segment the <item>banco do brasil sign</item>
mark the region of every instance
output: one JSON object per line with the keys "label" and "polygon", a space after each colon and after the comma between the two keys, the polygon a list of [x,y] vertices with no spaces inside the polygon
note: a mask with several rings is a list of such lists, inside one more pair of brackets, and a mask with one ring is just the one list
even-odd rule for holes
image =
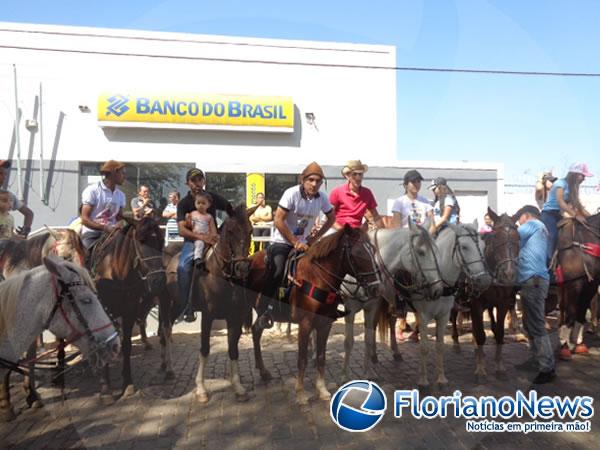
{"label": "banco do brasil sign", "polygon": [[100,95],[98,99],[98,119],[100,126],[109,127],[177,128],[226,129],[254,131],[294,132],[294,104],[290,97],[282,97],[219,95],[134,95],[126,93],[111,92]]}

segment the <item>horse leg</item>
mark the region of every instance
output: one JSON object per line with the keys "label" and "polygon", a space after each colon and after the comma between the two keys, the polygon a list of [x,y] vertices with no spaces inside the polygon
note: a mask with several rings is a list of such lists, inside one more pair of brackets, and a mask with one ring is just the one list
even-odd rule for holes
{"label": "horse leg", "polygon": [[428,326],[429,317],[418,311],[416,314],[417,322],[421,328],[420,345],[420,351],[419,374],[418,385],[419,389],[426,389],[429,385],[427,370],[427,360],[429,348],[428,329],[427,324]]}
{"label": "horse leg", "polygon": [[110,405],[114,403],[114,399],[112,395],[110,384],[110,374],[109,365],[105,364],[101,370],[100,379],[100,391],[99,395],[100,403],[106,406]]}
{"label": "horse leg", "polygon": [[[449,297],[446,310],[443,310],[436,318],[436,359],[438,376],[437,381],[438,386],[441,387],[448,385],[448,381],[445,375],[445,365],[444,356],[445,346],[444,341],[447,325],[452,308],[454,304],[454,297]],[[439,302],[443,301],[442,298]]]}
{"label": "horse leg", "polygon": [[2,384],[0,387],[0,421],[7,422],[14,420],[16,417],[15,413],[10,401],[10,386],[9,382],[11,373],[10,370],[4,369],[0,369],[0,373],[4,372]]}
{"label": "horse leg", "polygon": [[26,402],[29,408],[39,408],[43,406],[40,396],[35,387],[35,368],[34,359],[36,358],[37,340],[29,348],[26,356],[29,361],[28,368],[28,372],[24,378],[23,385],[26,395]]}
{"label": "horse leg", "polygon": [[327,401],[331,400],[331,395],[326,386],[325,377],[325,373],[326,351],[327,341],[333,321],[325,317],[320,317],[316,319],[319,323],[316,331],[317,335],[316,340],[317,364],[317,376],[315,385],[319,399]]}
{"label": "horse leg", "polygon": [[287,323],[286,333],[286,337],[288,341],[291,341],[292,339],[292,330],[291,326],[292,324],[289,320]]}
{"label": "horse leg", "polygon": [[394,315],[390,315],[389,318],[390,342],[390,347],[392,351],[394,361],[402,361],[402,357],[399,351],[398,346],[396,334],[396,323],[397,319]]}
{"label": "horse leg", "polygon": [[306,367],[308,359],[308,343],[312,329],[312,318],[306,314],[304,315],[299,323],[298,340],[298,374],[295,388],[296,390],[297,402],[301,405],[308,405],[308,397],[304,389],[304,379]]}
{"label": "horse leg", "polygon": [[127,311],[123,317],[123,341],[122,345],[123,359],[122,377],[123,379],[122,384],[123,388],[122,397],[125,398],[132,396],[135,392],[131,374],[131,354],[132,342],[131,340],[133,327],[135,320],[135,311]]}
{"label": "horse leg", "polygon": [[247,401],[249,397],[245,389],[241,383],[239,371],[239,351],[238,346],[240,337],[242,333],[242,324],[230,319],[228,322],[228,352],[230,360],[230,379],[232,387],[236,396],[236,400],[241,401]]}
{"label": "horse leg", "polygon": [[201,350],[199,360],[199,365],[196,380],[196,387],[195,396],[200,403],[206,403],[210,399],[204,383],[204,371],[210,350],[210,334],[212,326],[213,317],[210,313],[204,312],[201,315]]}
{"label": "horse leg", "polygon": [[460,353],[461,350],[459,340],[459,334],[457,324],[458,310],[453,307],[450,315],[450,319],[452,326],[452,332],[453,348],[456,353]]}
{"label": "horse leg", "polygon": [[65,339],[58,339],[57,350],[57,358],[58,362],[57,366],[55,370],[57,374],[53,379],[52,383],[63,391],[65,386],[64,376],[64,372],[66,367],[65,360]]}
{"label": "horse leg", "polygon": [[[354,342],[354,325],[355,313],[349,313],[345,318],[345,327],[344,350],[345,350],[344,359],[343,374],[344,380],[351,380],[349,366],[351,354],[353,348]],[[366,354],[365,356],[365,365],[366,363]]]}
{"label": "horse leg", "polygon": [[375,334],[377,323],[377,317],[379,313],[380,305],[379,300],[375,300],[374,304],[372,303],[366,306],[364,312],[365,347],[365,378],[372,380],[376,380],[378,377],[374,369],[374,365],[377,363],[376,344],[376,339]]}
{"label": "horse leg", "polygon": [[153,349],[153,347],[149,342],[148,340],[146,326],[147,328],[147,322],[145,318],[138,318],[137,320],[137,324],[139,328],[141,340],[144,346],[144,350],[148,351]]}
{"label": "horse leg", "polygon": [[484,346],[486,338],[483,321],[483,308],[478,300],[473,300],[471,310],[472,332],[476,342],[475,356],[476,362],[475,376],[477,383],[483,383],[487,375],[485,364]]}
{"label": "horse leg", "polygon": [[171,300],[166,290],[158,296],[159,314],[159,339],[161,347],[161,369],[166,371],[165,374],[165,380],[173,379],[175,377],[172,365],[172,339]]}
{"label": "horse leg", "polygon": [[260,376],[262,380],[266,382],[271,380],[272,376],[270,372],[266,369],[262,355],[261,342],[261,338],[263,333],[263,329],[253,325],[252,330],[253,345],[255,361],[255,368],[259,370]]}
{"label": "horse leg", "polygon": [[496,373],[496,377],[502,380],[506,379],[506,370],[503,363],[502,355],[504,340],[504,325],[506,316],[508,311],[508,307],[507,303],[501,303],[497,308],[497,318],[496,329],[494,333],[496,344],[495,357]]}

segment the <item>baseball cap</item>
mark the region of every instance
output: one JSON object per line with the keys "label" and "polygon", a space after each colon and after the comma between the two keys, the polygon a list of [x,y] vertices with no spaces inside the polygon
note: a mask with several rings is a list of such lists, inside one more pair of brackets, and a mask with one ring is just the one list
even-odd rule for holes
{"label": "baseball cap", "polygon": [[438,177],[433,180],[431,185],[427,188],[431,190],[432,190],[436,188],[437,186],[446,185],[447,185],[447,180],[443,177]]}
{"label": "baseball cap", "polygon": [[555,182],[558,178],[554,176],[553,175],[551,171],[549,172],[545,172],[542,177],[543,182],[544,181],[548,180],[552,182]]}
{"label": "baseball cap", "polygon": [[415,181],[423,181],[424,179],[420,173],[416,170],[413,169],[406,172],[404,176],[404,184],[407,184],[408,182]]}
{"label": "baseball cap", "polygon": [[575,163],[570,166],[568,171],[572,173],[577,173],[582,175],[586,177],[591,177],[594,175],[589,172],[588,165],[584,163]]}
{"label": "baseball cap", "polygon": [[197,168],[193,168],[189,170],[188,171],[186,175],[186,182],[195,177],[199,176],[204,179],[205,177],[205,175],[203,171]]}
{"label": "baseball cap", "polygon": [[540,213],[539,209],[535,206],[531,205],[526,205],[524,206],[518,210],[514,217],[518,218],[522,215],[526,213],[527,213],[539,218],[540,217]]}

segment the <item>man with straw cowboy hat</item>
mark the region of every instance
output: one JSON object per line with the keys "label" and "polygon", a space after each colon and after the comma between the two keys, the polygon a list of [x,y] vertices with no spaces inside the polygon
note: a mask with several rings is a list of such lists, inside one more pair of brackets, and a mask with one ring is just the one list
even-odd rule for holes
{"label": "man with straw cowboy hat", "polygon": [[383,228],[382,220],[377,210],[377,203],[371,190],[362,185],[364,173],[368,171],[368,166],[359,160],[349,160],[342,170],[342,175],[346,178],[347,182],[333,189],[330,194],[330,201],[336,213],[336,223],[332,226],[336,229],[341,229],[346,224],[354,228],[361,227],[363,218],[366,218],[368,223],[378,228]]}

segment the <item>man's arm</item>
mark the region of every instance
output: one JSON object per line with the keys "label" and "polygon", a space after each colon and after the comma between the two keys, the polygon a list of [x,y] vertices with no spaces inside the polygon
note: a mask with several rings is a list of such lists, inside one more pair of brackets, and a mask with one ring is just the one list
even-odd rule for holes
{"label": "man's arm", "polygon": [[18,210],[24,217],[23,226],[19,230],[19,234],[27,236],[31,230],[34,215],[33,211],[26,206],[27,205],[22,205]]}
{"label": "man's arm", "polygon": [[365,216],[367,220],[367,222],[374,224],[376,228],[385,228],[385,226],[381,217],[376,208],[371,208],[373,209],[367,209],[366,213],[365,211]]}
{"label": "man's arm", "polygon": [[392,228],[398,228],[402,227],[402,215],[400,212],[394,211],[393,212]]}
{"label": "man's arm", "polygon": [[108,231],[108,228],[104,225],[96,222],[91,219],[91,214],[93,210],[93,206],[88,204],[84,204],[81,211],[81,221],[84,226],[91,229],[101,231]]}
{"label": "man's arm", "polygon": [[336,219],[336,215],[334,209],[331,209],[329,212],[325,213],[327,220],[321,227],[316,234],[313,240],[314,241],[316,241],[328,231],[334,223]]}

